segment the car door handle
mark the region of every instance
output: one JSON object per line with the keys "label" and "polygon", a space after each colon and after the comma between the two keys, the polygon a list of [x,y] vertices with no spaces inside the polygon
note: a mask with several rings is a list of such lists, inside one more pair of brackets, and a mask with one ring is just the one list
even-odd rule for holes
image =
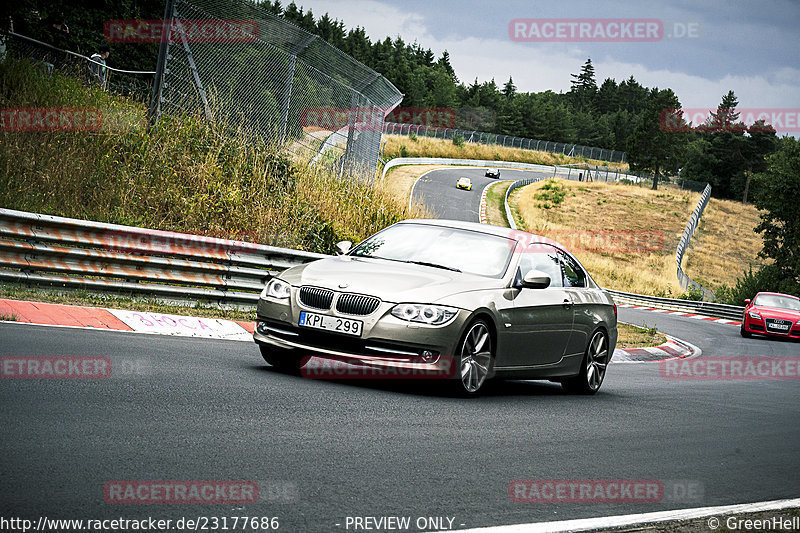
{"label": "car door handle", "polygon": [[569,309],[573,306],[573,302],[572,301],[568,299],[564,299],[563,304],[563,305],[565,309]]}

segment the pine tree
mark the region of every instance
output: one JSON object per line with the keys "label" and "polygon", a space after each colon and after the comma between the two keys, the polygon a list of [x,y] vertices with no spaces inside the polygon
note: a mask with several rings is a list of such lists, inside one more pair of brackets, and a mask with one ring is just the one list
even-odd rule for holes
{"label": "pine tree", "polygon": [[513,98],[516,94],[517,89],[513,82],[511,75],[509,79],[504,86],[503,91],[502,91],[507,100]]}
{"label": "pine tree", "polygon": [[572,79],[570,93],[572,95],[574,104],[578,110],[589,110],[592,108],[597,91],[597,86],[595,78],[595,72],[590,57],[583,66],[579,74],[571,74]]}
{"label": "pine tree", "polygon": [[742,132],[745,128],[743,124],[738,124],[740,113],[734,111],[738,105],[738,100],[733,91],[731,89],[727,94],[723,96],[721,103],[719,104],[716,112],[711,114],[706,124],[707,128],[712,131],[733,131],[738,130]]}
{"label": "pine tree", "polygon": [[[659,90],[655,88],[650,91],[649,105],[641,117],[639,124],[628,141],[628,157],[632,169],[653,170],[653,190],[657,189],[661,169],[677,167],[678,158],[685,143],[686,133],[677,130],[682,128],[663,128],[662,119],[664,110],[679,110],[681,106],[677,97],[671,89]],[[681,120],[679,111],[677,120]]]}
{"label": "pine tree", "polygon": [[448,51],[444,50],[441,57],[438,61],[438,63],[445,71],[450,77],[453,81],[453,83],[459,83],[455,72],[450,62],[450,56]]}

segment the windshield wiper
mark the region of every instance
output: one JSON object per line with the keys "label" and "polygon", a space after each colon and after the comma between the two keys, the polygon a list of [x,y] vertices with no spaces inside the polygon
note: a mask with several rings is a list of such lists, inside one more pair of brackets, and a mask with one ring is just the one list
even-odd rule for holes
{"label": "windshield wiper", "polygon": [[378,256],[366,254],[362,255],[354,255],[351,257],[362,258],[371,258],[390,261],[414,264],[424,266],[426,266],[443,269],[456,272],[463,272],[456,268],[438,264],[429,262],[412,260],[404,260]]}
{"label": "windshield wiper", "polygon": [[461,270],[456,268],[438,264],[429,262],[412,260],[409,260],[405,263],[410,263],[419,265],[426,266],[443,269],[456,272],[462,272]]}

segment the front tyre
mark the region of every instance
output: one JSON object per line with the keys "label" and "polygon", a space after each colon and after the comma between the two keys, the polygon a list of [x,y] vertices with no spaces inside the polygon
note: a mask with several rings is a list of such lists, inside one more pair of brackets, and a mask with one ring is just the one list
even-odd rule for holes
{"label": "front tyre", "polygon": [[587,348],[581,366],[578,376],[561,381],[563,387],[568,393],[577,394],[594,395],[599,389],[603,382],[610,357],[608,350],[608,338],[606,332],[599,330],[593,334]]}
{"label": "front tyre", "polygon": [[751,338],[752,334],[745,329],[745,326],[743,321],[740,328],[740,333],[742,337],[747,338]]}
{"label": "front tyre", "polygon": [[488,324],[482,320],[476,320],[468,328],[460,344],[458,365],[459,371],[458,381],[460,391],[467,395],[476,395],[484,384],[490,372],[494,357],[492,336]]}
{"label": "front tyre", "polygon": [[279,370],[287,372],[298,372],[306,364],[309,359],[307,356],[298,356],[290,352],[283,352],[275,350],[263,345],[259,345],[262,357],[270,365]]}

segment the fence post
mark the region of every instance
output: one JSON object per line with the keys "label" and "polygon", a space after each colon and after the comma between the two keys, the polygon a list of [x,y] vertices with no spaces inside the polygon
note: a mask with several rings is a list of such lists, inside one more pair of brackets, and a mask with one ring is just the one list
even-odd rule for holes
{"label": "fence post", "polygon": [[281,146],[286,142],[286,138],[288,123],[288,117],[290,106],[296,67],[297,55],[307,48],[318,36],[312,35],[305,40],[293,49],[289,59],[286,82],[284,88],[282,107],[281,111],[280,130],[279,137]]}
{"label": "fence post", "polygon": [[167,53],[169,45],[169,38],[171,25],[171,21],[175,5],[175,0],[167,0],[166,2],[162,28],[164,30],[162,34],[158,55],[155,78],[151,100],[148,111],[148,129],[153,126],[160,116],[161,110],[161,104]]}

